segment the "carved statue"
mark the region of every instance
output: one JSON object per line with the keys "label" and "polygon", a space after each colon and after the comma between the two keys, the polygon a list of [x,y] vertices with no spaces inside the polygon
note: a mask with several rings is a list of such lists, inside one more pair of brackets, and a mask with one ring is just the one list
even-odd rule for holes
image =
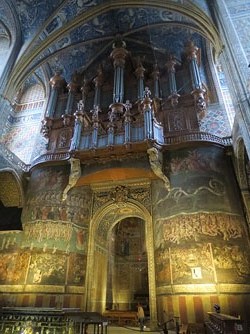
{"label": "carved statue", "polygon": [[64,202],[67,198],[67,195],[70,189],[74,187],[81,175],[81,166],[80,161],[79,159],[71,158],[70,161],[71,167],[68,184],[64,190],[62,195],[62,199]]}
{"label": "carved statue", "polygon": [[170,182],[166,175],[163,173],[162,168],[162,158],[160,155],[159,151],[155,148],[154,147],[148,149],[147,152],[149,156],[149,160],[151,167],[152,171],[154,172],[156,176],[163,180],[165,186],[168,191],[170,191]]}

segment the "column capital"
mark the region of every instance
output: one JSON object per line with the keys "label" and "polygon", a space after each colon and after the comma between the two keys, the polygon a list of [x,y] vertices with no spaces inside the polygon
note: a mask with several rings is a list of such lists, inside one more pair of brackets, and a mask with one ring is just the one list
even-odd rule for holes
{"label": "column capital", "polygon": [[50,79],[49,83],[53,89],[60,89],[64,87],[65,85],[66,87],[66,82],[64,78],[61,75],[59,71],[57,72],[56,72],[54,76]]}
{"label": "column capital", "polygon": [[79,73],[76,72],[78,71],[75,71],[72,76],[71,81],[67,86],[68,91],[74,93],[76,93],[80,86],[80,78],[81,78]]}
{"label": "column capital", "polygon": [[188,42],[185,49],[188,60],[195,59],[197,59],[197,54],[199,50],[199,48],[195,45],[193,41],[188,41]]}
{"label": "column capital", "polygon": [[137,67],[135,71],[135,72],[137,79],[143,79],[144,77],[144,75],[145,69],[141,63],[142,62],[139,62]]}
{"label": "column capital", "polygon": [[94,82],[95,87],[99,87],[102,86],[104,77],[103,73],[103,69],[101,65],[99,65],[98,68],[96,77],[93,80],[93,84]]}
{"label": "column capital", "polygon": [[167,68],[168,72],[176,73],[174,72],[176,72],[175,67],[177,64],[177,62],[174,56],[170,56],[167,61],[165,65]]}

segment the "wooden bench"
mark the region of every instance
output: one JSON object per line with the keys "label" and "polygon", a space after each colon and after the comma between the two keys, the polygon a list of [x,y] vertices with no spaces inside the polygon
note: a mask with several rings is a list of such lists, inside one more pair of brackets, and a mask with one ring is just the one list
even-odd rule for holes
{"label": "wooden bench", "polygon": [[126,325],[124,324],[136,325],[138,321],[137,318],[137,312],[133,311],[123,311],[115,310],[111,310],[109,311],[105,311],[103,314],[104,317],[109,321],[112,323],[116,323],[119,325]]}

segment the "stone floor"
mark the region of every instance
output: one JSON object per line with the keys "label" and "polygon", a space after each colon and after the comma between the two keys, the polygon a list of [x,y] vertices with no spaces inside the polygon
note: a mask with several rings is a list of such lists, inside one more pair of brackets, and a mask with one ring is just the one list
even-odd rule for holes
{"label": "stone floor", "polygon": [[[140,333],[140,331],[139,327],[124,327],[112,326],[108,326],[107,330],[107,334],[133,334]],[[160,329],[156,331],[152,331],[149,327],[146,327],[143,333],[157,334],[161,334],[162,333]],[[88,334],[92,334],[94,333],[93,328],[92,329],[90,325],[88,329]],[[169,329],[168,334],[172,334],[176,332],[173,331],[170,331]]]}

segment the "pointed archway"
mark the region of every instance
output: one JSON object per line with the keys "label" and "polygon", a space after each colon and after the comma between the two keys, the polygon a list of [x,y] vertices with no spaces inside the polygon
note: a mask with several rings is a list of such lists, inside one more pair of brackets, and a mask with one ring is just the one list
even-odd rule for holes
{"label": "pointed archway", "polygon": [[108,242],[113,228],[116,224],[126,218],[133,217],[137,217],[145,222],[145,246],[147,250],[148,268],[149,302],[151,327],[157,323],[156,300],[155,275],[154,253],[153,240],[153,233],[152,218],[147,208],[137,201],[133,199],[121,198],[113,202],[111,201],[97,210],[91,221],[89,241],[86,280],[86,301],[85,305],[87,311],[93,311],[103,313],[106,307],[106,292],[108,275],[107,274],[109,251]]}

